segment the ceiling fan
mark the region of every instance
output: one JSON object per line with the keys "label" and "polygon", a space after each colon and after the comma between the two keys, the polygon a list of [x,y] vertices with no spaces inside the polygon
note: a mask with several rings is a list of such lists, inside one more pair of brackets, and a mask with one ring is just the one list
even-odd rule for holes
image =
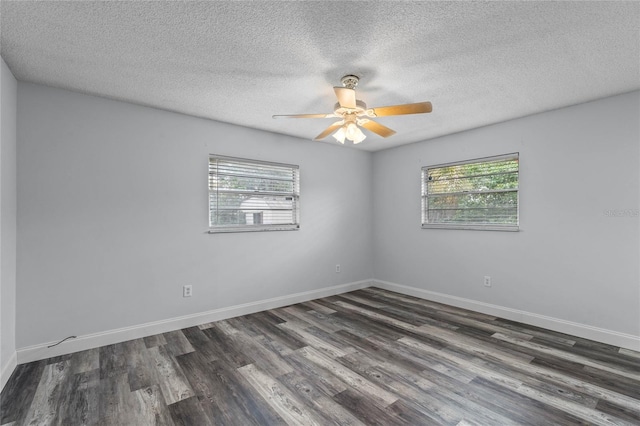
{"label": "ceiling fan", "polygon": [[352,75],[346,75],[341,80],[343,87],[333,87],[339,102],[335,104],[333,113],[321,114],[273,115],[273,118],[339,118],[340,120],[331,125],[313,139],[319,141],[335,131],[333,137],[339,142],[344,144],[345,139],[350,140],[355,144],[362,142],[367,137],[358,126],[362,127],[385,138],[397,133],[395,131],[370,119],[372,117],[378,117],[409,114],[428,113],[432,112],[432,104],[428,102],[415,103],[372,108],[368,108],[363,101],[356,99],[355,88],[359,81],[359,77]]}

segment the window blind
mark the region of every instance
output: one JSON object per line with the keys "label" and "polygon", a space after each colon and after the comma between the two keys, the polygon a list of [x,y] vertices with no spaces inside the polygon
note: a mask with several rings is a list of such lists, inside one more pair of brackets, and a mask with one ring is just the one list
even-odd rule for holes
{"label": "window blind", "polygon": [[299,228],[299,166],[267,162],[263,161],[211,155],[209,159],[209,232],[263,231],[274,230],[294,230]]}
{"label": "window blind", "polygon": [[519,222],[519,153],[514,153],[506,155],[426,167],[422,167],[422,228],[442,228],[504,230],[518,230]]}

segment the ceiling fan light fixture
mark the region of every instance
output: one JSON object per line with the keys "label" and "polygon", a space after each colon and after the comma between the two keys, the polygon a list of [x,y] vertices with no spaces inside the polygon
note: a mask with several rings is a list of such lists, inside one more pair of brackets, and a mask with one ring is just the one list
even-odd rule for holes
{"label": "ceiling fan light fixture", "polygon": [[332,135],[336,140],[338,142],[342,144],[344,144],[346,133],[345,135],[345,131],[344,127],[346,126],[342,126]]}
{"label": "ceiling fan light fixture", "polygon": [[345,135],[347,139],[353,141],[354,144],[357,144],[363,141],[366,137],[359,127],[355,123],[351,122],[343,126],[346,127],[345,131]]}
{"label": "ceiling fan light fixture", "polygon": [[352,140],[354,144],[358,144],[365,140],[366,138],[366,136],[358,127],[356,137],[353,139]]}

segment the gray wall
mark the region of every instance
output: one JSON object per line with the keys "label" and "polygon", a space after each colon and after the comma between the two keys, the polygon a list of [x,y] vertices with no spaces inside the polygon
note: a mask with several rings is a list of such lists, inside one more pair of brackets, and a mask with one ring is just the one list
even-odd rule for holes
{"label": "gray wall", "polygon": [[[18,263],[17,344],[19,348],[60,339],[73,334],[80,335],[134,325],[372,278],[371,202],[372,153],[307,141],[38,85],[18,83]],[[208,227],[207,175],[209,153],[297,164],[301,170],[301,229],[297,231],[223,234],[206,234]],[[182,298],[183,284],[193,284],[193,298]],[[335,273],[335,264],[341,263],[342,273]]]}
{"label": "gray wall", "polygon": [[[639,219],[634,214],[621,217],[606,216],[605,210],[639,209],[639,140],[640,93],[634,92],[432,140],[374,153],[374,275],[376,279],[625,333],[640,335]],[[420,229],[420,171],[423,166],[507,153],[520,151],[520,206],[521,232],[504,232]],[[492,288],[484,288],[484,275],[492,276]],[[437,121],[437,109],[430,118]]]}
{"label": "gray wall", "polygon": [[0,112],[0,371],[4,371],[16,349],[16,231],[16,125],[17,83],[3,59],[0,59],[0,97],[1,101]]}
{"label": "gray wall", "polygon": [[[17,348],[44,343],[73,334],[83,335],[372,278],[631,334],[640,335],[639,217],[610,217],[605,210],[639,209],[639,92],[632,93],[372,154],[322,143],[316,143],[51,88],[18,83],[18,241]],[[506,153],[519,150],[521,162],[521,233],[420,229],[420,166]],[[299,164],[301,168],[302,230],[294,232],[207,234],[207,155],[211,153]],[[182,284],[194,285],[194,298],[181,298]],[[490,274],[494,287],[484,288],[482,276]],[[342,273],[335,274],[335,263],[342,264]]]}

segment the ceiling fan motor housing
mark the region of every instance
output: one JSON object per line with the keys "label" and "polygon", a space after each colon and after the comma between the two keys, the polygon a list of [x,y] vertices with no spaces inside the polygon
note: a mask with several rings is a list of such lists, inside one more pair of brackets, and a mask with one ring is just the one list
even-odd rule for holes
{"label": "ceiling fan motor housing", "polygon": [[358,116],[365,115],[367,110],[367,107],[364,101],[356,100],[356,108],[351,108],[343,107],[338,103],[335,104],[334,109],[334,114],[337,116],[342,117],[349,114],[354,114]]}

